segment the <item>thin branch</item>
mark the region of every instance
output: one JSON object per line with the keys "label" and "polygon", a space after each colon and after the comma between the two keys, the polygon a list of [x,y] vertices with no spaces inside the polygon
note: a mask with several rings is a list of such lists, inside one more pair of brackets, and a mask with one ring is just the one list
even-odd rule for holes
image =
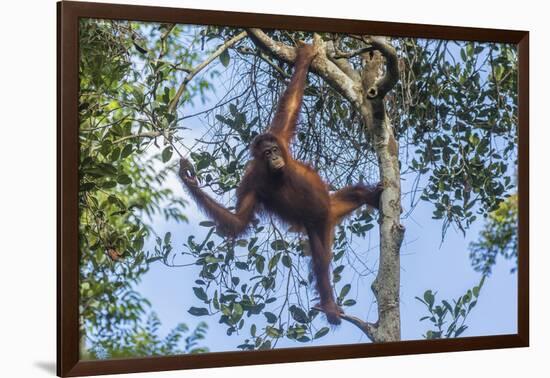
{"label": "thin branch", "polygon": [[167,48],[166,41],[170,33],[171,33],[175,26],[175,24],[167,24],[166,26],[167,28],[165,32],[160,36],[160,39],[161,47],[159,55],[157,59],[157,62],[161,60],[167,52]]}
{"label": "thin branch", "polygon": [[[353,104],[360,108],[362,101],[360,94],[360,84],[352,79],[345,73],[333,62],[327,56],[325,43],[318,35],[314,35],[314,45],[318,45],[319,53],[312,62],[311,66],[311,70],[322,78]],[[285,62],[292,64],[296,58],[296,49],[281,42],[276,41],[271,38],[260,29],[256,28],[251,28],[247,30],[253,41],[257,46],[263,49],[276,58]]]}
{"label": "thin branch", "polygon": [[212,107],[201,111],[196,113],[191,114],[180,117],[176,120],[179,122],[179,121],[198,116],[199,115],[210,112],[218,108],[225,106],[226,104],[230,103],[243,96],[247,93],[249,89],[248,89],[243,92],[227,100],[219,102]]}
{"label": "thin branch", "polygon": [[272,56],[266,54],[261,51],[258,53],[254,50],[244,46],[236,49],[238,52],[244,55],[252,55],[260,57],[260,58],[268,64],[275,70],[283,77],[287,79],[289,79],[291,76],[273,62],[270,58]]}
{"label": "thin branch", "polygon": [[218,57],[226,50],[242,39],[247,36],[247,32],[243,32],[230,39],[224,43],[211,55],[204,61],[198,65],[193,69],[189,73],[184,79],[180,85],[177,91],[175,96],[170,103],[168,108],[168,112],[173,112],[185,90],[188,83],[202,70],[206,67],[214,60]]}
{"label": "thin branch", "polygon": [[123,137],[113,141],[113,145],[130,139],[139,138],[149,138],[151,139],[156,138],[163,135],[164,133],[160,131],[152,131],[148,132],[143,132],[138,134],[134,134]]}
{"label": "thin branch", "polygon": [[326,41],[326,50],[328,58],[336,65],[353,80],[359,82],[361,79],[359,72],[353,67],[347,58],[343,57],[337,48],[337,44],[332,41]]}
{"label": "thin branch", "polygon": [[335,48],[335,52],[332,56],[332,57],[337,59],[344,58],[348,59],[358,55],[360,55],[366,52],[370,52],[374,50],[374,46],[368,46],[362,48],[351,51],[340,51],[339,49]]}

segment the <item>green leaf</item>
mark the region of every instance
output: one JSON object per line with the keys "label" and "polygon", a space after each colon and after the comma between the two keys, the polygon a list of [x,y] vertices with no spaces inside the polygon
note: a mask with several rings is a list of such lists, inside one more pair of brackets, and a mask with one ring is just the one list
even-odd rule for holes
{"label": "green leaf", "polygon": [[191,307],[188,311],[191,315],[198,316],[204,316],[209,314],[209,313],[208,309],[204,308]]}
{"label": "green leaf", "polygon": [[169,244],[171,239],[171,232],[167,232],[164,237],[164,244]]}
{"label": "green leaf", "polygon": [[132,183],[132,179],[127,175],[124,174],[117,177],[117,181],[118,183],[123,185],[127,185]]}
{"label": "green leaf", "polygon": [[465,331],[468,327],[466,325],[462,325],[459,329],[456,330],[455,337],[457,337]]}
{"label": "green leaf", "polygon": [[230,57],[228,49],[226,49],[221,53],[219,57],[220,61],[224,67],[226,67],[228,66],[230,61]]}
{"label": "green leaf", "polygon": [[277,328],[269,326],[267,327],[266,328],[266,332],[268,336],[276,338],[280,336],[281,335],[281,331]]}
{"label": "green leaf", "polygon": [[207,168],[210,164],[210,160],[206,158],[202,158],[202,159],[198,161],[195,167],[196,171],[201,171],[202,169]]}
{"label": "green leaf", "polygon": [[282,260],[283,265],[288,268],[291,268],[292,264],[291,258],[287,255],[285,255],[287,254],[283,255]]}
{"label": "green leaf", "polygon": [[295,320],[300,323],[304,324],[309,322],[309,319],[305,312],[300,308],[294,305],[293,305],[289,307],[289,309],[294,320]]}
{"label": "green leaf", "polygon": [[101,184],[101,187],[107,189],[116,187],[117,183],[114,181],[106,181]]}
{"label": "green leaf", "polygon": [[240,262],[239,261],[235,262],[235,264],[238,269],[244,270],[248,270],[248,264],[244,262]]}
{"label": "green leaf", "polygon": [[261,274],[263,273],[264,267],[264,260],[263,258],[259,258],[256,260],[256,264],[255,264],[257,272]]}
{"label": "green leaf", "polygon": [[239,303],[235,303],[233,309],[234,313],[239,317],[242,316],[243,312],[243,308],[242,307]]}
{"label": "green leaf", "polygon": [[133,44],[136,49],[139,52],[144,55],[145,55],[149,52],[148,51],[139,45],[135,42],[133,42]]}
{"label": "green leaf", "polygon": [[212,302],[215,309],[219,309],[220,307],[220,306],[218,298],[218,294],[217,289],[214,294],[213,301],[214,302]]}
{"label": "green leaf", "polygon": [[120,155],[120,151],[121,152],[119,148],[114,148],[111,152],[110,159],[111,161],[115,161],[119,159]]}
{"label": "green leaf", "polygon": [[285,241],[281,239],[280,239],[273,241],[271,244],[271,248],[276,251],[285,250],[288,248],[288,243]]}
{"label": "green leaf", "polygon": [[94,182],[86,182],[79,186],[79,191],[84,192],[84,191],[88,191],[92,190],[96,186]]}
{"label": "green leaf", "polygon": [[274,314],[270,312],[265,312],[263,313],[266,318],[268,323],[272,323],[272,324],[276,322],[277,320],[277,316]]}
{"label": "green leaf", "polygon": [[136,251],[141,251],[144,245],[144,239],[143,237],[139,237],[134,240],[133,246]]}
{"label": "green leaf", "polygon": [[123,159],[130,155],[133,151],[133,147],[131,144],[127,144],[122,150],[120,155],[120,159]]}
{"label": "green leaf", "polygon": [[199,287],[193,287],[194,294],[200,299],[204,301],[207,301],[208,299],[207,295],[203,288]]}
{"label": "green leaf", "polygon": [[347,284],[343,286],[340,293],[339,298],[343,299],[349,292],[351,288],[351,285],[349,284]]}
{"label": "green leaf", "polygon": [[424,294],[424,299],[427,304],[430,308],[433,306],[435,298],[431,290],[427,290]]}
{"label": "green leaf", "polygon": [[268,264],[268,270],[271,271],[276,267],[278,263],[281,256],[281,255],[282,254],[278,253],[271,258]]}
{"label": "green leaf", "polygon": [[328,327],[324,327],[320,329],[320,330],[315,333],[314,338],[315,339],[321,338],[322,337],[328,334],[329,330],[329,328]]}
{"label": "green leaf", "polygon": [[505,71],[503,66],[502,65],[498,65],[496,68],[494,73],[496,81],[500,81]]}
{"label": "green leaf", "polygon": [[164,89],[162,99],[165,104],[168,104],[170,101],[170,88],[166,87],[164,87]]}
{"label": "green leaf", "polygon": [[167,162],[169,161],[172,156],[173,152],[173,150],[171,146],[167,146],[162,152],[162,161],[166,163]]}
{"label": "green leaf", "polygon": [[215,225],[215,223],[211,221],[203,221],[199,223],[200,226],[205,227],[214,227]]}
{"label": "green leaf", "polygon": [[474,53],[474,48],[472,43],[468,43],[466,47],[466,52],[469,57],[472,57]]}
{"label": "green leaf", "polygon": [[214,257],[215,256],[207,256],[205,259],[206,262],[210,264],[212,264],[221,262],[225,261],[223,259]]}
{"label": "green leaf", "polygon": [[449,302],[445,300],[442,300],[442,303],[445,307],[451,314],[453,313],[453,309]]}

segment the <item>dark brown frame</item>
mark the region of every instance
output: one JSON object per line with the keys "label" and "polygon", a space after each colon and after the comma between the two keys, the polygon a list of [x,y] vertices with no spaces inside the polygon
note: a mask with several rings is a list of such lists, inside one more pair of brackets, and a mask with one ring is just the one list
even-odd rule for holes
{"label": "dark brown frame", "polygon": [[[57,375],[62,376],[75,376],[260,364],[443,352],[497,348],[524,347],[529,345],[529,102],[529,32],[519,31],[352,20],[198,10],[158,7],[121,5],[66,1],[57,3],[57,78],[57,276]],[[518,320],[518,334],[452,339],[404,341],[378,344],[363,344],[292,348],[266,351],[243,352],[239,351],[162,357],[84,361],[79,360],[78,268],[79,264],[78,241],[78,158],[79,154],[78,135],[78,18],[122,19],[159,22],[203,24],[337,32],[423,38],[501,42],[518,44],[519,53],[519,78],[518,82],[519,110],[518,169],[519,199]]]}

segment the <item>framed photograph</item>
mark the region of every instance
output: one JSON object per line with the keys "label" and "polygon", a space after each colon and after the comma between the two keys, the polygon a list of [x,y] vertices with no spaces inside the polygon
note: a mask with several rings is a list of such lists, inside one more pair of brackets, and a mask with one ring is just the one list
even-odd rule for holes
{"label": "framed photograph", "polygon": [[211,11],[62,1],[58,5],[58,376],[73,376],[364,357],[528,346],[528,226],[529,190],[528,169],[528,85],[529,33],[518,31]]}

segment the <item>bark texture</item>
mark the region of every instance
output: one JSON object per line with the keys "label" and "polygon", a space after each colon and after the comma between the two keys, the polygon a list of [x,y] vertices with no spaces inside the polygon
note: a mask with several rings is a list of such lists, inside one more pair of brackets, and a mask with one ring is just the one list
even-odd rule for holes
{"label": "bark texture", "polygon": [[[387,115],[385,105],[385,96],[394,87],[398,80],[398,62],[395,50],[383,37],[371,37],[364,48],[350,52],[340,52],[332,41],[325,42],[319,36],[314,35],[314,44],[318,50],[318,54],[311,64],[311,70],[323,79],[359,110],[364,120],[365,132],[371,135],[374,142],[374,148],[378,158],[380,177],[384,187],[380,205],[379,225],[380,243],[379,269],[372,288],[378,307],[378,321],[371,323],[351,315],[343,314],[342,319],[354,324],[374,342],[400,341],[401,337],[400,324],[400,249],[405,231],[400,222],[401,206],[401,194],[398,146],[390,120]],[[272,39],[260,29],[252,28],[246,31],[256,45],[272,56],[285,62],[292,63],[296,56],[295,48]],[[355,70],[347,59],[353,56],[362,56],[362,71]]]}

